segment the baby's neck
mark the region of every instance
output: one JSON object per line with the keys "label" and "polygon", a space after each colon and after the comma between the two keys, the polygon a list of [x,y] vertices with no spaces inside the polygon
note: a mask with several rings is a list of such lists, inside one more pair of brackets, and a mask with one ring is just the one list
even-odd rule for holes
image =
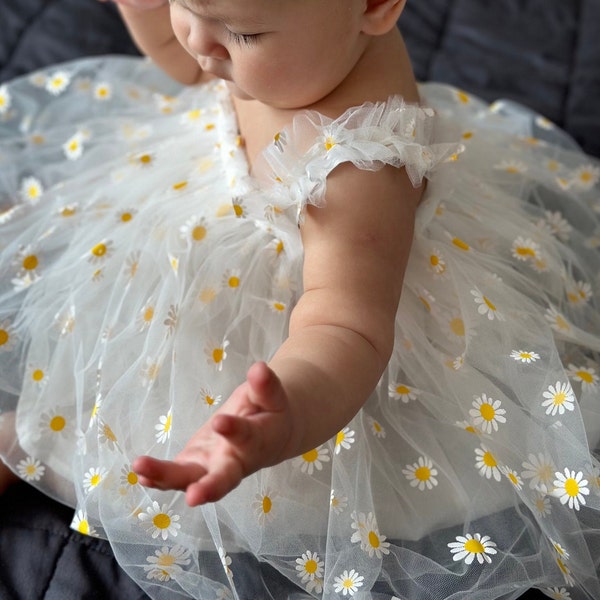
{"label": "baby's neck", "polygon": [[[302,109],[315,110],[332,118],[336,118],[350,107],[369,102],[385,101],[390,95],[400,95],[409,103],[419,103],[417,86],[404,43],[398,30],[394,29],[387,35],[374,38],[361,59],[346,79],[332,92],[317,102]],[[241,100],[233,98],[241,134],[245,140],[247,157],[251,167],[257,155],[272,141],[275,134],[289,124],[301,109],[279,109],[251,100]]]}

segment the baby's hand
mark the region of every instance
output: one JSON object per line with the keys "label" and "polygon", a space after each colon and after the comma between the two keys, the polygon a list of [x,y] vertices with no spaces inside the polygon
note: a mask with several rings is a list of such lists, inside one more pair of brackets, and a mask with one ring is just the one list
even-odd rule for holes
{"label": "baby's hand", "polygon": [[145,456],[137,458],[133,464],[134,471],[139,475],[141,484],[151,488],[185,490],[187,503],[191,506],[217,501],[240,484],[242,479],[261,468],[275,464],[286,458],[284,451],[290,441],[292,430],[292,417],[287,396],[278,377],[265,363],[256,363],[248,371],[247,380],[236,389],[227,401],[194,435],[180,454],[172,461],[164,461]]}
{"label": "baby's hand", "polygon": [[170,0],[98,0],[101,2],[112,2],[126,6],[138,9],[144,10],[148,10],[155,9],[168,4]]}

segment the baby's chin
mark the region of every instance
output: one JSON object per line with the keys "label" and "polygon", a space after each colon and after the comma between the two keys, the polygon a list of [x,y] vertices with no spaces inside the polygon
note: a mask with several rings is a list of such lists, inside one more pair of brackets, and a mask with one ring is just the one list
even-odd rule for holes
{"label": "baby's chin", "polygon": [[232,81],[226,81],[227,86],[231,94],[237,98],[241,100],[253,100],[254,98],[246,92],[240,88]]}

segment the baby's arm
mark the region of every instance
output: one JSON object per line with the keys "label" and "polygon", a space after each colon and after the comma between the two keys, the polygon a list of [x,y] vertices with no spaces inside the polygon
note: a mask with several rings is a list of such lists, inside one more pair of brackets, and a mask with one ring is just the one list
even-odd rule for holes
{"label": "baby's arm", "polygon": [[[114,0],[118,5],[120,12],[132,38],[140,51],[147,56],[151,58],[153,62],[175,80],[188,85],[199,83],[212,77],[208,74],[203,72],[197,62],[185,50],[178,41],[171,26],[170,13],[168,0]],[[99,0],[103,2],[108,0]]]}
{"label": "baby's arm", "polygon": [[153,487],[187,490],[186,497],[190,505],[217,500],[239,484],[242,478],[257,470],[308,451],[329,439],[344,427],[362,406],[377,383],[388,361],[393,346],[394,324],[404,272],[411,244],[415,210],[422,191],[412,187],[404,170],[386,167],[377,172],[360,171],[350,165],[341,165],[329,176],[326,207],[308,209],[302,232],[305,251],[304,274],[305,291],[292,313],[289,336],[271,360],[268,368],[261,362],[250,369],[247,379],[215,415],[194,436],[173,462],[141,457],[133,464],[143,484]]}

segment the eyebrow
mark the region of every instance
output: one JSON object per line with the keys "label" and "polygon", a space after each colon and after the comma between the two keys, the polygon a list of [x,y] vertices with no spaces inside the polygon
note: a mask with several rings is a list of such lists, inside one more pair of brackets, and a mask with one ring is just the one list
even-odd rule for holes
{"label": "eyebrow", "polygon": [[174,0],[174,2],[191,11],[194,12],[200,7],[208,7],[209,13],[206,18],[213,20],[225,22],[233,22],[256,26],[260,26],[265,25],[265,21],[255,14],[250,13],[243,15],[232,16],[223,14],[213,10],[211,6],[214,3],[210,0]]}

